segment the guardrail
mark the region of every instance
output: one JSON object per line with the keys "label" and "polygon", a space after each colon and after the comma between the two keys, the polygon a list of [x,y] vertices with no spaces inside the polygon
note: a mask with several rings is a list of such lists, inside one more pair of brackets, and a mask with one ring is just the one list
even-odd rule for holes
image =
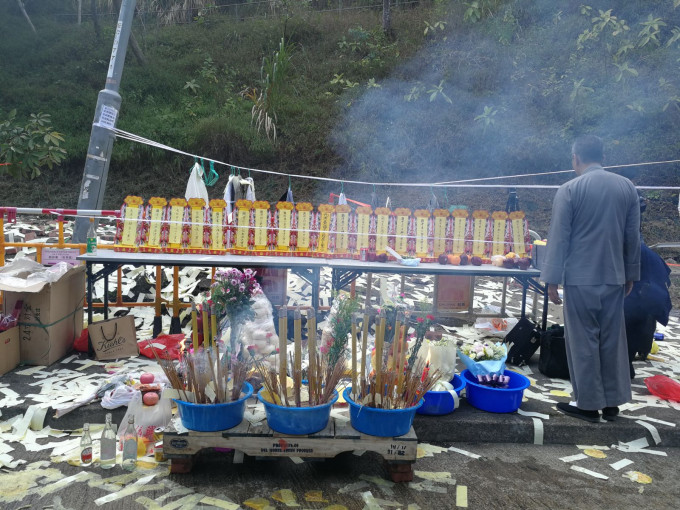
{"label": "guardrail", "polygon": [[[3,234],[0,238],[0,266],[4,266],[6,262],[5,252],[8,247],[36,249],[36,261],[42,263],[42,252],[44,248],[71,249],[78,249],[82,255],[86,252],[86,243],[71,243],[65,241],[64,224],[67,216],[78,217],[117,218],[121,215],[119,210],[86,210],[47,208],[22,208],[0,207],[0,230]],[[191,305],[181,301],[179,295],[179,267],[173,267],[173,295],[172,300],[163,299],[161,294],[162,286],[162,266],[156,266],[155,296],[153,301],[123,301],[122,286],[123,272],[120,266],[116,273],[116,301],[109,300],[109,307],[155,307],[155,316],[153,330],[154,337],[160,333],[162,328],[161,323],[162,308],[163,304],[172,310],[172,317],[178,320],[180,311]],[[17,215],[31,215],[36,216],[45,215],[56,216],[58,230],[57,243],[6,241],[4,233],[6,217],[8,222],[15,222]],[[97,249],[113,249],[113,244],[107,244],[97,243]],[[94,308],[103,308],[104,304],[100,302],[94,302],[90,305]],[[84,303],[86,307],[90,306],[86,299]],[[211,268],[211,277],[216,269]]]}

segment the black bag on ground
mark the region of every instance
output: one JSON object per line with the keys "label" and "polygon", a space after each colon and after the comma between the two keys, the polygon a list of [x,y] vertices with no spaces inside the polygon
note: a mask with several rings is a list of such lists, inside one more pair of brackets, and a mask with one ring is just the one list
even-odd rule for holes
{"label": "black bag on ground", "polygon": [[539,371],[544,375],[551,378],[559,378],[569,380],[570,378],[566,352],[566,347],[563,326],[557,325],[553,325],[544,332],[541,336],[541,346],[539,358]]}
{"label": "black bag on ground", "polygon": [[540,333],[537,325],[525,317],[523,317],[518,322],[506,336],[504,341],[508,346],[508,351],[507,362],[514,365],[521,366],[527,364],[540,345]]}

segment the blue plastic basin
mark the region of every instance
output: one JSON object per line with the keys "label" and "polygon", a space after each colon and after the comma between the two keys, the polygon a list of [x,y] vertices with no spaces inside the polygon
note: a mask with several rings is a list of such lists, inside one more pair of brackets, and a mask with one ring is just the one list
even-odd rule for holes
{"label": "blue plastic basin", "polygon": [[508,384],[508,388],[496,388],[479,384],[476,378],[466,368],[461,375],[466,381],[466,398],[471,405],[479,409],[490,412],[499,413],[510,413],[518,410],[522,402],[523,396],[523,392],[530,384],[529,379],[523,375],[509,370],[504,370],[504,375],[509,376],[510,380]]}
{"label": "blue plastic basin", "polygon": [[394,437],[403,435],[408,433],[410,429],[417,410],[423,405],[423,399],[420,400],[418,404],[412,407],[404,409],[387,410],[358,405],[351,398],[351,387],[347,387],[343,393],[343,397],[349,405],[350,417],[350,421],[353,428],[365,434],[381,437]]}
{"label": "blue plastic basin", "polygon": [[295,435],[303,435],[316,433],[324,429],[327,425],[329,420],[331,408],[338,398],[338,392],[335,390],[332,398],[328,403],[311,407],[287,407],[274,404],[269,402],[262,397],[262,392],[267,390],[263,387],[258,394],[258,400],[264,404],[268,424],[271,429],[282,434]]}
{"label": "blue plastic basin", "polygon": [[237,401],[227,403],[215,404],[195,404],[176,399],[173,399],[177,404],[182,423],[187,429],[204,432],[226,430],[236,426],[243,420],[245,410],[246,400],[252,396],[253,392],[253,387],[247,382],[243,382],[242,391],[246,394]]}
{"label": "blue plastic basin", "polygon": [[[455,411],[455,402],[453,397],[449,391],[427,391],[423,398],[423,405],[417,410],[417,414],[424,415],[444,415]],[[453,386],[456,393],[460,396],[461,391],[466,387],[466,380],[456,374],[450,382]]]}

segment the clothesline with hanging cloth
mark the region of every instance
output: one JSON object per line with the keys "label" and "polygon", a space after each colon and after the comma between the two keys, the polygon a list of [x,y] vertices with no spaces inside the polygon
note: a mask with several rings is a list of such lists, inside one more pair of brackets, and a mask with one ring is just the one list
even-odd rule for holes
{"label": "clothesline with hanging cloth", "polygon": [[[363,181],[331,178],[298,174],[289,174],[268,170],[244,167],[194,154],[115,128],[111,129],[116,137],[194,158],[200,158],[213,163],[240,170],[284,177],[350,184],[395,187],[472,188],[506,188],[529,189],[558,189],[559,185],[495,184],[476,184],[476,182],[503,179],[530,177],[544,175],[554,175],[562,173],[570,173],[574,170],[565,170],[528,174],[520,174],[508,176],[499,176],[431,183],[403,182],[381,182]],[[607,166],[606,169],[625,168],[630,167],[680,163],[680,159],[674,160],[647,162]],[[645,190],[680,190],[680,186],[635,186],[639,189]]]}

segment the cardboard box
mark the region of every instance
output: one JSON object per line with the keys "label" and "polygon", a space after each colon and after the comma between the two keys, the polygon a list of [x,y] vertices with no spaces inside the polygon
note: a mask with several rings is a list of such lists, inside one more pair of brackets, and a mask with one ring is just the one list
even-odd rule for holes
{"label": "cardboard box", "polygon": [[455,315],[463,311],[470,311],[473,295],[474,286],[473,277],[469,276],[451,275],[435,275],[433,312],[435,315],[444,317]]}
{"label": "cardboard box", "polygon": [[10,285],[2,285],[0,289],[4,291],[3,304],[4,314],[11,314],[17,300],[24,300],[18,323],[21,362],[30,365],[49,365],[60,359],[72,350],[74,340],[81,334],[83,323],[83,304],[85,296],[85,266],[77,266],[62,275],[60,279],[52,283],[46,283],[42,286],[32,286],[28,288],[14,288]]}
{"label": "cardboard box", "polygon": [[19,327],[14,327],[0,333],[0,376],[14,369],[19,364],[20,360],[19,333]]}
{"label": "cardboard box", "polygon": [[546,249],[546,243],[542,241],[538,242],[534,242],[533,244],[531,258],[532,256],[532,266],[538,270],[542,270]]}
{"label": "cardboard box", "polygon": [[254,270],[264,293],[275,308],[287,304],[288,269],[284,268],[255,268]]}
{"label": "cardboard box", "polygon": [[101,360],[106,360],[117,359],[125,357],[136,356],[139,354],[134,316],[130,315],[111,319],[94,323],[88,326],[88,332],[96,355],[96,359]]}

